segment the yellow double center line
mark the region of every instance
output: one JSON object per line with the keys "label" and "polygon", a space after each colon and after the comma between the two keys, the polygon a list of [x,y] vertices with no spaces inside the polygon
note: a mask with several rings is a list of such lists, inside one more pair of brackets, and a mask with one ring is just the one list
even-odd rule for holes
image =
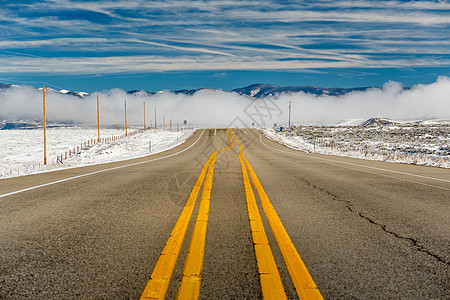
{"label": "yellow double center line", "polygon": [[197,299],[199,295],[201,279],[201,273],[203,264],[205,243],[206,233],[209,211],[211,190],[212,186],[214,165],[216,158],[218,152],[224,151],[235,147],[230,134],[227,128],[227,133],[231,142],[231,146],[213,153],[213,159],[210,165],[206,178],[196,219],[184,268],[183,275],[177,298],[180,299]]}
{"label": "yellow double center line", "polygon": [[[183,273],[183,278],[178,295],[179,299],[185,299],[194,297],[198,298],[200,283],[200,279],[203,262],[203,252],[205,241],[206,230],[209,208],[209,203],[212,185],[214,165],[217,157],[217,153],[234,147],[234,144],[227,129],[228,135],[231,143],[230,147],[214,152],[203,167],[201,172],[185,205],[169,237],[140,299],[164,299],[187,229],[202,184],[205,177],[207,177],[203,190],[200,205],[188,255]],[[201,262],[196,262],[196,260],[201,260]]]}
{"label": "yellow double center line", "polygon": [[183,272],[182,280],[177,295],[177,299],[198,299],[199,296],[204,255],[205,242],[215,161],[219,152],[233,148],[234,144],[230,134],[230,131],[240,146],[239,158],[241,165],[252,237],[260,278],[263,299],[287,299],[273,253],[265,231],[251,183],[250,178],[257,191],[261,204],[282,254],[290,275],[300,299],[323,299],[319,291],[285,229],[254,171],[244,154],[244,149],[241,143],[232,130],[226,130],[232,146],[214,152],[203,167],[191,193],[157,262],[157,263],[140,299],[164,299],[187,229],[202,184],[206,176],[206,178]]}
{"label": "yellow double center line", "polygon": [[284,291],[275,261],[267,239],[251,185],[249,181],[248,172],[258,193],[262,207],[267,218],[281,252],[298,295],[300,299],[323,299],[323,298],[313,280],[291,240],[281,221],[271,203],[252,167],[244,155],[244,149],[241,143],[232,130],[231,132],[240,146],[240,151],[239,156],[241,164],[245,189],[247,200],[248,212],[257,262],[260,275],[260,279],[263,296],[266,299],[286,299],[286,295]]}
{"label": "yellow double center line", "polygon": [[242,144],[237,138],[233,131],[232,132],[240,147],[239,157],[241,164],[243,178],[246,197],[250,226],[258,268],[262,293],[264,299],[287,299],[276,263],[267,237],[252,188],[244,161],[244,150]]}

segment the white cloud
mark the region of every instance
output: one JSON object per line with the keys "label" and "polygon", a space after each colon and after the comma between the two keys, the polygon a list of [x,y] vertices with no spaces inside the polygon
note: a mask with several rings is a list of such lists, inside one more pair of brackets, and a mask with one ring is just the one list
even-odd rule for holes
{"label": "white cloud", "polygon": [[[209,70],[252,69],[257,70],[284,69],[370,67],[395,67],[448,66],[448,59],[429,56],[425,59],[413,54],[449,54],[449,33],[450,15],[445,13],[450,5],[446,2],[424,1],[294,1],[287,3],[272,1],[147,1],[140,0],[122,1],[83,1],[54,0],[8,5],[0,13],[0,30],[5,33],[0,45],[0,49],[11,49],[11,52],[0,52],[0,59],[5,62],[0,72],[52,72],[56,73],[123,72],[163,71],[178,70]],[[108,20],[104,24],[95,20],[69,15],[76,10],[89,11],[106,15]],[[23,55],[39,55],[42,51],[47,58],[23,59]],[[408,59],[390,58],[389,54],[408,55]],[[388,54],[374,58],[370,55],[378,53]],[[61,12],[66,12],[68,17],[60,17]],[[22,8],[12,11],[12,6]],[[291,62],[279,61],[292,58]],[[32,12],[29,16],[20,12]],[[36,49],[38,53],[29,53]],[[40,11],[47,16],[40,16]]]}
{"label": "white cloud", "polygon": [[411,120],[432,118],[443,119],[450,119],[450,101],[446,95],[450,92],[450,79],[447,77],[440,77],[436,82],[428,85],[419,85],[415,86],[410,90],[403,90],[399,84],[394,82],[389,82],[384,85],[382,90],[375,90],[363,92],[357,92],[339,97],[329,97],[318,99],[314,97],[299,95],[283,96],[278,100],[285,105],[289,100],[293,100],[293,120],[300,123],[334,123],[341,120],[376,117],[384,117],[401,120]]}
{"label": "white cloud", "polygon": [[314,5],[320,7],[337,7],[344,8],[342,7],[351,8],[384,8],[405,9],[436,10],[450,10],[450,4],[445,1],[406,1],[408,2],[400,1],[365,1],[359,0],[357,1],[327,1],[315,3]]}
{"label": "white cloud", "polygon": [[280,61],[262,57],[237,57],[231,58],[225,57],[221,58],[214,56],[203,56],[191,57],[187,56],[175,58],[143,55],[141,56],[84,57],[73,58],[69,57],[49,58],[23,57],[10,57],[4,60],[0,73],[6,74],[11,73],[46,73],[69,74],[98,74],[154,72],[189,70],[284,70],[307,69],[347,68],[414,67],[425,67],[450,65],[450,59],[441,59],[437,61],[433,58],[416,58],[413,63],[410,59],[383,60],[371,61],[360,55],[354,55],[336,56],[337,61],[326,61],[310,59],[304,59]]}
{"label": "white cloud", "polygon": [[[148,120],[153,118],[153,108],[157,106],[158,122],[161,122],[163,112],[167,122],[171,119],[175,123],[186,119],[204,127],[224,127],[239,119],[249,126],[253,122],[270,126],[274,123],[283,124],[287,122],[287,107],[292,100],[292,121],[297,124],[331,124],[347,119],[363,119],[377,116],[401,120],[427,119],[431,118],[450,119],[450,77],[441,77],[432,84],[415,86],[410,90],[403,90],[399,83],[387,82],[381,90],[370,90],[363,92],[356,92],[342,96],[319,97],[302,93],[284,94],[276,99],[270,97],[260,100],[252,101],[247,97],[232,93],[208,90],[203,90],[191,96],[181,94],[177,95],[167,92],[150,96],[143,94],[132,96],[119,89],[98,92],[101,105],[101,120],[103,125],[123,124],[124,99],[127,99],[127,111],[129,124],[141,125],[143,116],[143,101],[146,102]],[[72,122],[96,125],[96,92],[84,100],[73,96],[47,93],[47,117],[49,121]],[[0,94],[0,119],[15,120],[21,119],[30,120],[42,120],[42,93],[32,88],[22,87],[9,89]],[[269,117],[267,107],[273,110]]]}
{"label": "white cloud", "polygon": [[341,11],[338,13],[334,11],[298,10],[294,11],[287,10],[282,12],[278,11],[246,11],[242,12],[238,11],[233,11],[233,17],[249,20],[271,22],[282,22],[286,23],[293,22],[322,21],[332,22],[365,23],[406,23],[427,25],[450,24],[450,15],[444,15],[426,12],[419,12],[415,11],[411,12],[388,10],[369,11],[365,10],[355,10]]}
{"label": "white cloud", "polygon": [[204,53],[221,55],[228,56],[235,56],[232,54],[221,51],[212,50],[203,48],[195,47],[187,47],[177,46],[166,44],[154,42],[135,39],[130,39],[129,41],[133,42],[146,44],[151,45],[178,50],[190,52],[197,52]]}
{"label": "white cloud", "polygon": [[20,41],[16,40],[6,41],[0,41],[0,48],[17,48],[15,47],[24,48],[28,48],[44,46],[60,46],[75,45],[86,44],[101,43],[105,43],[109,40],[105,38],[55,38],[53,39],[34,40]]}

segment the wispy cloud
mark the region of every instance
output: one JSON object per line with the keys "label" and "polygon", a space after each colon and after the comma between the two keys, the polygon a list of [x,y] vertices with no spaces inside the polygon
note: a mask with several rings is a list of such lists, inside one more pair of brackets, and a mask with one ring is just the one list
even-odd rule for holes
{"label": "wispy cloud", "polygon": [[176,50],[179,50],[183,52],[197,52],[204,53],[221,55],[228,56],[235,56],[235,55],[221,51],[218,51],[210,49],[195,47],[185,47],[166,44],[162,43],[147,41],[135,39],[132,39],[128,41],[139,43],[157,46],[159,47],[168,48]]}
{"label": "wispy cloud", "polygon": [[[184,57],[170,58],[154,56],[112,56],[99,58],[95,57],[85,57],[71,58],[67,57],[49,58],[22,57],[18,58],[13,57],[8,58],[0,70],[0,73],[15,73],[19,72],[34,73],[78,74],[101,74],[147,72],[206,70],[288,70],[342,68],[358,68],[363,65],[367,68],[385,68],[392,67],[392,63],[386,60],[353,59],[341,60],[315,60],[311,59],[305,60],[300,59],[284,60],[269,60],[263,57],[241,57],[232,59],[220,58],[213,56],[204,56],[193,58],[188,56]],[[421,58],[415,60],[415,67],[427,67],[440,66],[444,64],[450,65],[450,58],[444,59],[437,62],[432,58]],[[410,69],[411,65],[410,59],[396,59],[396,66]]]}
{"label": "wispy cloud", "polygon": [[[0,58],[2,65],[0,72],[34,72],[79,73],[86,74],[95,70],[107,73],[182,70],[227,70],[233,69],[258,70],[321,68],[382,68],[388,66],[394,68],[431,66],[450,67],[448,58],[441,55],[449,54],[450,28],[450,4],[446,1],[333,1],[329,0],[289,2],[270,1],[145,1],[141,0],[119,1],[90,1],[48,0],[27,2],[5,1],[0,16]],[[23,55],[35,57],[24,60]]]}

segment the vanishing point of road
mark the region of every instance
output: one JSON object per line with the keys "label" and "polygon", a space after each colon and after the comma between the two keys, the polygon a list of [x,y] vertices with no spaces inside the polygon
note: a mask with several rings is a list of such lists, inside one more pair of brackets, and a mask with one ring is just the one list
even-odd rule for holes
{"label": "vanishing point of road", "polygon": [[0,180],[0,299],[239,299],[450,299],[450,171],[446,169],[371,161],[306,153],[286,148],[263,137],[256,129],[208,129],[196,131],[184,144],[164,152],[132,160]]}

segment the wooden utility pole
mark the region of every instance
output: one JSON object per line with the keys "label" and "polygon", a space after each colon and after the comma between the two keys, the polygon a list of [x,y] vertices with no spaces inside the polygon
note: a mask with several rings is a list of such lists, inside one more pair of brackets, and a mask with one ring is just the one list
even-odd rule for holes
{"label": "wooden utility pole", "polygon": [[143,102],[144,116],[144,131],[146,128],[146,123],[145,108],[145,101]]}
{"label": "wooden utility pole", "polygon": [[289,103],[289,125],[288,126],[290,130],[291,124],[290,126],[291,122],[291,100]]}
{"label": "wooden utility pole", "polygon": [[170,120],[170,131],[172,131],[172,120]]}
{"label": "wooden utility pole", "polygon": [[126,98],[125,100],[125,136],[127,136],[127,119],[126,104]]}
{"label": "wooden utility pole", "polygon": [[100,129],[99,114],[99,98],[97,94],[97,117],[98,133],[98,137],[97,141],[100,142]]}
{"label": "wooden utility pole", "polygon": [[155,124],[155,129],[157,129],[157,113],[156,104],[155,106],[155,122],[154,120]]}
{"label": "wooden utility pole", "polygon": [[47,154],[46,137],[46,107],[45,90],[45,84],[43,84],[43,116],[44,134],[44,165],[47,165]]}

